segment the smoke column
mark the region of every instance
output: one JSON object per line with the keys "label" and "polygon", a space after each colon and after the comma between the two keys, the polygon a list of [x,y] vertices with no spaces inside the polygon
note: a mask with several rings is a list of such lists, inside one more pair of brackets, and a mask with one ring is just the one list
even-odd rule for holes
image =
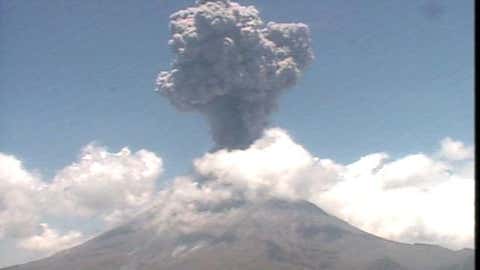
{"label": "smoke column", "polygon": [[269,123],[269,116],[275,110],[279,95],[286,89],[295,84],[302,71],[313,59],[309,27],[301,23],[264,23],[255,7],[251,6],[246,7],[227,0],[200,0],[192,7],[176,12],[170,16],[170,24],[171,38],[168,43],[176,56],[170,71],[160,72],[156,81],[157,91],[167,97],[180,111],[198,111],[207,117],[217,149],[244,149],[261,136],[264,129]]}

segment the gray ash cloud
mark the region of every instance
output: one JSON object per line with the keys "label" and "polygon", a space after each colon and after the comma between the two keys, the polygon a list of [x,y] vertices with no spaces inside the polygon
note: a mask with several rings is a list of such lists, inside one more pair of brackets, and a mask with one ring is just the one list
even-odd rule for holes
{"label": "gray ash cloud", "polygon": [[205,0],[196,2],[194,6],[178,11],[170,16],[171,37],[169,44],[175,55],[170,71],[160,72],[156,82],[158,91],[169,99],[179,110],[200,112],[207,117],[216,149],[245,149],[256,139],[260,137],[264,128],[268,126],[270,116],[276,108],[278,98],[283,91],[296,83],[301,73],[313,59],[309,27],[301,23],[285,23],[263,22],[254,6],[243,6],[228,0]]}

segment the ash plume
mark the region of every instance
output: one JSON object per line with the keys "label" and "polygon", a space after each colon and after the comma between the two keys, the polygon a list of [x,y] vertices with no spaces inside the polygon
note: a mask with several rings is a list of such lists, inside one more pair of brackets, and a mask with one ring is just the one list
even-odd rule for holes
{"label": "ash plume", "polygon": [[157,91],[167,97],[180,111],[198,111],[207,117],[216,149],[245,149],[256,139],[260,137],[264,129],[269,123],[269,116],[276,108],[279,95],[286,89],[294,85],[305,68],[313,59],[309,27],[301,23],[264,23],[254,6],[243,6],[228,0],[199,0],[193,6],[170,15],[171,38],[169,42],[175,57],[170,71],[160,72],[156,81]]}

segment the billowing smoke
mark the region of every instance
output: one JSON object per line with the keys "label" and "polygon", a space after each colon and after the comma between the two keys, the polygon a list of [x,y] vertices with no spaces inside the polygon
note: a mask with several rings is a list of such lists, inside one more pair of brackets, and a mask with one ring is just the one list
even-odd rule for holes
{"label": "billowing smoke", "polygon": [[261,136],[264,129],[268,124],[270,114],[275,110],[279,95],[286,89],[295,84],[302,71],[313,59],[309,27],[301,23],[264,23],[259,16],[259,12],[252,6],[245,7],[228,0],[199,0],[194,6],[177,12],[171,15],[171,39],[169,43],[176,57],[169,72],[160,72],[156,82],[158,91],[167,97],[181,111],[199,111],[207,117],[217,149],[244,149]]}

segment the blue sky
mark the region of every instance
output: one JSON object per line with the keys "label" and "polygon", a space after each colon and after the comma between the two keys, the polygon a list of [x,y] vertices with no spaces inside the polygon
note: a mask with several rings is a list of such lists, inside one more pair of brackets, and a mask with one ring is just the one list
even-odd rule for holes
{"label": "blue sky", "polygon": [[[106,146],[113,153],[126,146],[133,150],[147,149],[163,159],[165,171],[162,181],[192,170],[191,160],[201,156],[213,146],[205,120],[196,113],[180,113],[163,97],[154,92],[154,81],[159,71],[168,70],[173,58],[168,49],[168,17],[172,12],[192,4],[194,0],[50,1],[0,0],[0,152],[12,155],[23,162],[26,171],[39,173],[47,183],[57,171],[77,160],[81,148],[92,142]],[[419,0],[392,1],[312,0],[238,0],[242,4],[255,4],[265,21],[288,22],[304,22],[310,26],[316,58],[297,85],[281,97],[279,109],[273,116],[272,125],[286,129],[297,144],[302,145],[315,156],[332,159],[341,164],[348,164],[369,153],[386,152],[393,158],[421,152],[430,153],[437,151],[440,140],[449,137],[459,141],[446,141],[453,151],[461,150],[453,160],[469,156],[457,142],[473,145],[473,1]],[[32,258],[10,249],[7,241],[0,244],[0,265],[21,261]],[[59,217],[48,220],[51,226],[67,230],[79,220]],[[99,225],[93,221],[79,229],[94,231]]]}
{"label": "blue sky", "polygon": [[[155,75],[161,70],[167,70],[172,59],[167,47],[168,33],[168,15],[173,11],[188,5],[193,1],[48,1],[2,0],[1,4],[0,83],[0,150],[22,158],[27,168],[39,170],[44,176],[51,176],[58,169],[72,162],[83,145],[95,140],[115,151],[125,145],[134,149],[147,148],[163,156],[168,175],[174,175],[187,171],[191,160],[208,150],[212,145],[204,119],[195,114],[179,113],[162,97],[153,92]],[[448,136],[467,142],[473,141],[473,1],[345,1],[284,1],[259,0],[240,2],[257,5],[265,20],[306,22],[311,27],[316,59],[297,86],[282,97],[279,110],[274,116],[274,124],[287,129],[296,139],[315,154],[345,162],[353,161],[363,154],[378,151],[387,151],[393,155],[432,150],[441,138]]]}

